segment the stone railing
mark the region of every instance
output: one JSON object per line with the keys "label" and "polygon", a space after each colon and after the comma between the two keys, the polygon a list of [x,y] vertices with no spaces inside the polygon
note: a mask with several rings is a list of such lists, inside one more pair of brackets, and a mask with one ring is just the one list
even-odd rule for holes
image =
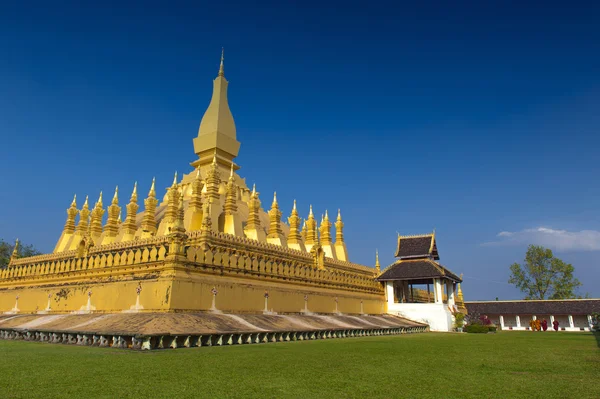
{"label": "stone railing", "polygon": [[[217,246],[224,246],[238,248],[245,248],[253,251],[272,255],[280,258],[304,262],[308,262],[312,261],[313,257],[311,253],[284,247],[274,244],[262,242],[248,238],[223,233],[219,233],[209,232],[210,244]],[[370,267],[336,259],[325,257],[325,266],[338,269],[343,269],[348,271],[360,273],[370,277],[374,276],[375,270]],[[189,241],[192,245],[198,241],[202,235],[202,231],[193,231],[188,233]]]}
{"label": "stone railing", "polygon": [[140,241],[140,245],[124,247],[117,245],[109,245],[99,248],[82,257],[76,257],[76,251],[70,251],[54,255],[70,255],[67,259],[65,256],[57,257],[52,256],[47,258],[39,256],[20,259],[9,267],[0,271],[0,281],[14,279],[27,279],[73,272],[110,267],[123,266],[163,261],[169,249],[164,238],[150,243]]}
{"label": "stone railing", "polygon": [[322,269],[315,267],[310,255],[302,260],[282,258],[281,254],[273,254],[245,249],[240,249],[216,245],[209,249],[198,246],[189,246],[186,255],[189,261],[199,265],[217,266],[225,272],[236,273],[242,271],[246,274],[275,279],[283,279],[289,281],[296,281],[307,284],[324,286],[330,288],[350,289],[382,294],[383,290],[380,283],[376,282],[372,276],[367,276],[358,273],[326,268]]}

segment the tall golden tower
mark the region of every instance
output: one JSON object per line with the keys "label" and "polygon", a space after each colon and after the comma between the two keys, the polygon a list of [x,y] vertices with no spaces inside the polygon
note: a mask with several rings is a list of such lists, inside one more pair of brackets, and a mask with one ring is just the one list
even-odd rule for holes
{"label": "tall golden tower", "polygon": [[[213,83],[213,94],[209,105],[201,121],[198,132],[198,136],[193,140],[195,152],[199,158],[191,164],[196,167],[210,163],[211,155],[215,154],[218,163],[222,164],[228,168],[238,154],[241,143],[236,139],[236,128],[232,113],[229,107],[227,95],[228,82],[225,78],[224,71],[224,52],[222,52],[219,72]],[[236,170],[239,168],[234,164]]]}

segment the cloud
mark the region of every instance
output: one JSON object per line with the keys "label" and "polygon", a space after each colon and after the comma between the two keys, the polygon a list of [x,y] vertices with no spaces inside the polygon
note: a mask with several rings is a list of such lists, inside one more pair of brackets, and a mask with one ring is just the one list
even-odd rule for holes
{"label": "cloud", "polygon": [[514,232],[503,231],[497,234],[498,240],[482,244],[486,246],[517,245],[524,245],[533,244],[542,246],[561,251],[600,251],[600,231],[592,230],[571,231],[554,229],[545,227],[537,227]]}

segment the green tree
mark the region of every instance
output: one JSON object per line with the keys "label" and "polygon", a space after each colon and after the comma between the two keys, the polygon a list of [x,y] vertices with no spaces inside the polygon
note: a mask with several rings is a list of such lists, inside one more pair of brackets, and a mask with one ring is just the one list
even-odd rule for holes
{"label": "green tree", "polygon": [[523,265],[516,263],[510,266],[511,274],[509,279],[509,283],[513,284],[527,295],[525,299],[567,299],[576,297],[575,290],[582,285],[580,281],[573,276],[574,271],[574,267],[558,258],[554,257],[552,251],[541,246],[530,245],[525,256],[525,261]]}
{"label": "green tree", "polygon": [[[14,244],[11,244],[5,241],[0,239],[0,268],[5,268],[8,264],[14,248]],[[26,257],[33,256],[41,254],[38,250],[33,247],[33,245],[24,245],[21,243],[19,243],[18,254],[19,257]]]}

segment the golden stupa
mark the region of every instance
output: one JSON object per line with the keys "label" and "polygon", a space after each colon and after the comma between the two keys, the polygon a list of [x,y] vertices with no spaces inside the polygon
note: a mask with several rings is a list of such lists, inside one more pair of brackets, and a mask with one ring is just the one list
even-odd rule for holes
{"label": "golden stupa", "polygon": [[375,279],[381,269],[350,263],[343,233],[344,224],[339,209],[333,223],[327,211],[318,223],[311,208],[303,224],[295,203],[285,224],[275,192],[268,211],[263,209],[256,187],[248,187],[238,172],[240,168],[234,161],[240,148],[235,124],[227,99],[228,85],[221,56],[220,70],[213,83],[212,99],[201,121],[197,136],[193,142],[198,159],[190,164],[194,168],[180,179],[177,175],[163,197],[159,198],[154,180],[142,206],[135,183],[122,219],[118,188],[105,209],[102,193],[92,207],[87,197],[79,209],[75,197],[67,211],[67,220],[53,253],[20,259],[13,255],[8,268],[0,271],[0,312],[34,313],[44,311],[63,313],[82,311],[111,312],[133,311],[150,312],[219,310],[237,313],[264,312],[266,291],[271,312],[363,313],[378,314],[387,311],[383,285]]}

